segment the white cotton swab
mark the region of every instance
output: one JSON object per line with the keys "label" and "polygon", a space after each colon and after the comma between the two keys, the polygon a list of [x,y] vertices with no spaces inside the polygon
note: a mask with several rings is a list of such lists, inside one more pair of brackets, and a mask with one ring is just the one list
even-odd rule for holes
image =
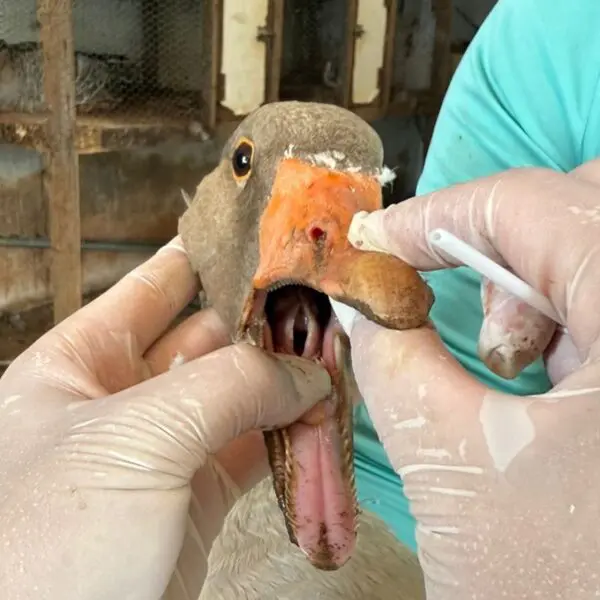
{"label": "white cotton swab", "polygon": [[471,268],[511,294],[517,297],[557,323],[562,325],[562,320],[548,299],[514,274],[501,266],[471,246],[444,229],[436,229],[429,232],[428,239],[431,244],[456,260]]}
{"label": "white cotton swab", "polygon": [[[443,229],[436,229],[429,232],[428,239],[431,244],[464,265],[471,268],[491,281],[506,291],[517,297],[557,323],[562,326],[562,320],[548,299],[518,277],[451,233]],[[348,335],[357,314],[355,309],[337,301],[330,299],[332,307],[343,329]]]}

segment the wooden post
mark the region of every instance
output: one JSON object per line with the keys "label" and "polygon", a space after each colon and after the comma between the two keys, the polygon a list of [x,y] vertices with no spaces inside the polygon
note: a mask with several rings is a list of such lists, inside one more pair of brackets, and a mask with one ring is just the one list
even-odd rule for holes
{"label": "wooden post", "polygon": [[75,95],[75,69],[72,14],[72,0],[38,0],[38,20],[40,24],[40,40],[43,57],[44,92],[48,116],[46,124],[47,130],[47,146],[44,158],[43,189],[49,208],[49,235],[52,247],[51,254],[51,277],[54,299],[54,322],[58,323],[81,307],[82,299],[81,235],[79,185],[79,164],[75,141],[76,130]]}

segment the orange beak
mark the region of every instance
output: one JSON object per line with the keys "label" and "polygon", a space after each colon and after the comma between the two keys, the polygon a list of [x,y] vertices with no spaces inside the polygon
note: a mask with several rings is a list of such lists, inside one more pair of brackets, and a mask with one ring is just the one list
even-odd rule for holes
{"label": "orange beak", "polygon": [[332,171],[326,168],[314,166],[294,158],[287,158],[280,161],[275,177],[270,200],[261,218],[259,230],[259,265],[254,277],[253,284],[255,289],[266,289],[279,282],[295,282],[311,287],[355,308],[371,319],[387,327],[398,329],[417,327],[425,323],[433,301],[432,292],[414,269],[396,257],[382,253],[358,250],[349,243],[347,236],[353,215],[360,211],[373,211],[382,207],[381,185],[375,176],[358,173]]}

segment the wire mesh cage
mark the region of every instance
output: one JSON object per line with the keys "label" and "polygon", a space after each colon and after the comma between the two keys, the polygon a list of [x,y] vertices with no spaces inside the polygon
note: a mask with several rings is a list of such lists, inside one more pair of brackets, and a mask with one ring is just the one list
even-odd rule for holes
{"label": "wire mesh cage", "polygon": [[113,152],[183,140],[220,140],[233,124],[264,103],[292,99],[333,103],[354,110],[369,121],[391,113],[413,115],[426,98],[442,99],[445,77],[441,62],[448,40],[450,0],[0,0],[0,141],[36,149],[42,155],[42,187],[47,203],[55,318],[59,321],[81,305],[80,155]]}
{"label": "wire mesh cage", "polygon": [[293,99],[319,101],[344,105],[347,101],[345,96],[349,78],[349,47],[354,17],[349,9],[350,3],[343,0],[286,0],[284,9],[283,26],[283,42],[279,96],[283,100]]}
{"label": "wire mesh cage", "polygon": [[0,111],[5,112],[19,111],[33,103],[27,97],[39,95],[39,89],[25,90],[25,79],[30,87],[41,88],[42,71],[36,72],[36,61],[31,59],[36,55],[35,49],[39,47],[39,37],[36,16],[36,5],[35,0],[22,0],[16,3],[5,0],[0,0]]}
{"label": "wire mesh cage", "polygon": [[[159,117],[163,119],[200,119],[208,100],[205,95],[211,63],[211,44],[207,42],[210,12],[205,9],[209,3],[200,0],[72,0],[75,82],[75,105],[78,115],[112,116],[116,114],[133,118]],[[1,0],[3,8],[0,26],[0,111],[38,113],[45,111],[42,50],[40,45],[35,0],[20,0],[9,4],[10,0]]]}
{"label": "wire mesh cage", "polygon": [[[163,123],[175,120],[196,121],[213,130],[220,122],[240,119],[265,102],[293,99],[329,102],[355,109],[371,108],[363,116],[374,119],[386,113],[389,105],[419,104],[434,89],[439,65],[434,61],[441,30],[446,27],[440,18],[440,9],[451,0],[251,0],[62,0],[72,3],[75,105],[78,116],[122,117],[136,124],[150,117]],[[0,112],[39,113],[44,111],[43,59],[36,13],[36,0],[0,0]]]}

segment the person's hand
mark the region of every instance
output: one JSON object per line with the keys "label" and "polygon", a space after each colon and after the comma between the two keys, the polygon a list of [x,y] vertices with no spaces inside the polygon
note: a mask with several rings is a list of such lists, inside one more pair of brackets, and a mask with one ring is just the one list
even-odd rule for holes
{"label": "person's hand", "polygon": [[[181,598],[197,597],[205,574],[206,556],[235,498],[260,480],[268,470],[260,429],[289,424],[330,392],[329,375],[312,363],[291,357],[270,357],[247,344],[230,345],[223,325],[213,310],[201,311],[166,333],[170,324],[197,292],[195,279],[179,240],[174,241],[104,294],[38,340],[12,364],[0,381],[0,596],[14,600],[158,599],[163,595],[181,553],[177,573],[168,591],[181,591]],[[174,357],[186,364],[169,370]]]}
{"label": "person's hand", "polygon": [[[547,297],[564,320],[569,336],[562,330],[548,346],[547,363],[555,387],[547,394],[528,397],[511,396],[491,389],[466,372],[444,346],[432,326],[408,331],[389,331],[358,316],[351,329],[352,358],[358,385],[382,443],[402,479],[417,523],[417,540],[429,599],[504,598],[588,598],[600,595],[600,537],[596,528],[600,510],[600,313],[598,306],[600,295],[600,160],[567,175],[543,170],[516,170],[416,198],[355,220],[353,230],[361,239],[348,237],[356,244],[391,252],[423,272],[455,266],[427,243],[427,232],[441,226],[505,265]],[[501,302],[497,302],[496,329],[524,326],[516,308],[524,305],[513,298],[502,319]],[[481,333],[484,346],[492,328],[484,327]]]}

